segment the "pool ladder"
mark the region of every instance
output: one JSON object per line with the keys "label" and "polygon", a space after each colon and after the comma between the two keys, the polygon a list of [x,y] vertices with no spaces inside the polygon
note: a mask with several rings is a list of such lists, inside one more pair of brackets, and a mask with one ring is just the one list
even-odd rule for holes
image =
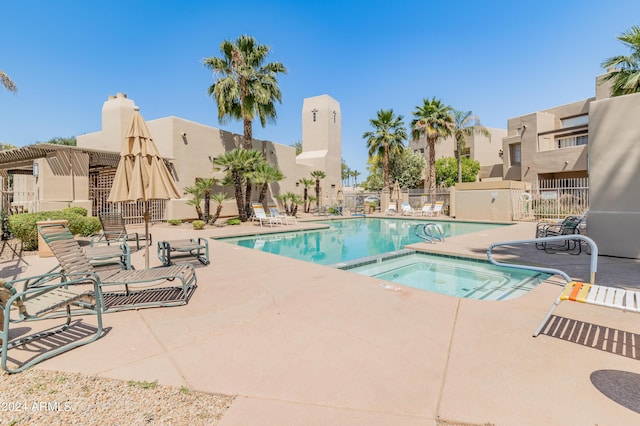
{"label": "pool ladder", "polygon": [[441,226],[438,224],[433,222],[429,222],[425,224],[419,224],[414,226],[414,232],[417,237],[422,239],[428,242],[433,244],[438,241],[445,242],[444,233]]}

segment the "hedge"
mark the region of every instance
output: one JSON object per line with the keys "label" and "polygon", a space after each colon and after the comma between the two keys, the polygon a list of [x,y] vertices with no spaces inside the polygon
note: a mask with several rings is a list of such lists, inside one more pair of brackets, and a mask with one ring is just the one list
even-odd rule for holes
{"label": "hedge", "polygon": [[9,216],[9,228],[14,236],[22,241],[24,250],[36,250],[38,247],[38,241],[37,222],[51,220],[68,220],[68,227],[71,233],[75,235],[88,236],[95,234],[101,230],[100,220],[96,217],[86,217],[87,210],[80,207],[71,207],[60,211],[53,211],[17,214]]}

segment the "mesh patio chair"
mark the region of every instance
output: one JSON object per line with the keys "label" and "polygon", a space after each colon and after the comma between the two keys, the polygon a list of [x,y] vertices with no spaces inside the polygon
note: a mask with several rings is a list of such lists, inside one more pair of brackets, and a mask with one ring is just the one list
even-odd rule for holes
{"label": "mesh patio chair", "polygon": [[135,309],[147,307],[174,306],[187,304],[197,285],[197,277],[193,265],[187,264],[179,264],[170,266],[137,270],[106,270],[96,271],[92,264],[75,239],[64,237],[68,230],[60,235],[53,233],[47,233],[42,235],[59,262],[63,274],[70,279],[80,279],[85,278],[94,279],[98,284],[101,290],[101,305],[106,313],[128,309]]}
{"label": "mesh patio chair", "polygon": [[138,232],[129,233],[126,228],[124,220],[121,214],[107,214],[98,216],[102,227],[102,233],[91,238],[91,245],[103,242],[106,242],[108,245],[113,242],[126,242],[135,240],[136,244],[136,249],[140,250],[140,241],[148,242],[148,244],[152,244],[152,238],[151,234],[146,235],[137,233]]}
{"label": "mesh patio chair", "polygon": [[[49,273],[43,275],[9,281],[0,280],[0,338],[2,343],[1,356],[1,367],[10,374],[20,372],[40,362],[77,347],[97,340],[102,334],[102,312],[100,290],[97,282],[90,278],[68,281],[62,273]],[[11,339],[11,327],[15,324],[61,317],[63,315],[67,318],[64,324],[25,336]],[[39,340],[38,345],[27,346],[25,352],[38,354],[19,364],[18,368],[8,368],[9,351]],[[93,328],[75,323],[71,324],[72,311],[95,314],[97,319],[97,327]],[[54,334],[56,338],[46,339]]]}

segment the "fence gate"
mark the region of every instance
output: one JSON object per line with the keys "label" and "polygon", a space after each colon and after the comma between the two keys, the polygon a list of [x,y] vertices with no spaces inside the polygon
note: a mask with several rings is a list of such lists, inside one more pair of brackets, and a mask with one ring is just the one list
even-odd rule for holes
{"label": "fence gate", "polygon": [[[144,223],[144,202],[140,201],[136,202],[123,202],[113,203],[107,201],[115,176],[116,168],[110,168],[90,173],[90,198],[92,202],[92,215],[97,217],[98,215],[106,213],[118,213],[122,214],[126,224]],[[152,200],[148,202],[149,210],[149,221],[152,222],[166,221],[165,214],[166,200]]]}
{"label": "fence gate", "polygon": [[572,215],[582,215],[589,207],[589,182],[588,178],[570,178],[566,179],[557,179],[541,180],[533,183],[532,197],[531,204],[537,220],[544,218],[555,218],[560,219]]}

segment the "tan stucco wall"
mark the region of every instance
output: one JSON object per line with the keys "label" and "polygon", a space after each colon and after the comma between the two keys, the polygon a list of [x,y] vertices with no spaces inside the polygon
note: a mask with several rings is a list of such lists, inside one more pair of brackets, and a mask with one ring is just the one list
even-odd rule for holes
{"label": "tan stucco wall", "polygon": [[525,190],[530,188],[529,184],[524,182],[508,181],[493,181],[489,182],[478,182],[457,184],[455,187],[455,201],[451,206],[450,215],[462,220],[478,220],[509,221],[513,220],[513,205],[518,202],[519,193],[511,190]]}
{"label": "tan stucco wall", "polygon": [[588,235],[597,242],[601,254],[633,258],[640,258],[640,198],[639,194],[640,182],[640,128],[637,124],[640,113],[640,93],[596,101],[591,104],[589,129],[590,205],[587,222]]}

